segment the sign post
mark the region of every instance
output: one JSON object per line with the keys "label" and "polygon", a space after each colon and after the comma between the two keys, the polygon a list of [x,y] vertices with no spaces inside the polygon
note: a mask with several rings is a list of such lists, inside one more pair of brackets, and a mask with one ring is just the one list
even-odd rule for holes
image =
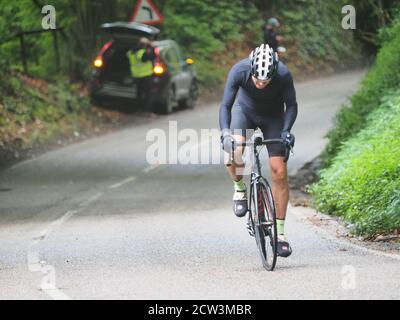
{"label": "sign post", "polygon": [[131,22],[137,22],[145,24],[152,25],[162,24],[163,20],[163,17],[152,2],[151,0],[139,0],[134,10],[133,17],[132,15]]}

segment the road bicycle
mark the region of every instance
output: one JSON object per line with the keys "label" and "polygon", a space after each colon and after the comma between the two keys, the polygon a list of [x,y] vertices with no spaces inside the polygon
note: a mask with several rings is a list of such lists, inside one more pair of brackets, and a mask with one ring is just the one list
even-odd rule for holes
{"label": "road bicycle", "polygon": [[[238,142],[232,141],[231,161],[233,162],[234,158],[234,151],[237,146],[246,147],[251,147],[253,155],[252,158],[251,172],[250,193],[248,200],[248,219],[247,228],[249,233],[255,238],[262,262],[264,268],[269,271],[273,271],[276,265],[277,257],[277,246],[278,240],[277,234],[276,213],[275,206],[271,187],[267,179],[262,176],[261,169],[261,165],[259,157],[261,148],[270,144],[284,144],[283,139],[271,139],[265,140],[261,137],[254,137],[251,141],[245,142]],[[286,147],[285,163],[288,159],[292,148]]]}

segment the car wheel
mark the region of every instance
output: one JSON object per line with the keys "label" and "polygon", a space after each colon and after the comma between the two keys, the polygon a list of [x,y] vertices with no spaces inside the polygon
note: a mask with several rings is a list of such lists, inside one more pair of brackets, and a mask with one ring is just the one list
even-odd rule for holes
{"label": "car wheel", "polygon": [[175,99],[175,92],[173,86],[170,86],[170,87],[167,92],[165,99],[161,102],[159,104],[159,112],[163,114],[168,114],[172,113],[174,107]]}
{"label": "car wheel", "polygon": [[188,97],[182,100],[181,99],[180,106],[183,108],[192,109],[196,106],[198,98],[198,85],[196,80],[193,80],[191,84]]}

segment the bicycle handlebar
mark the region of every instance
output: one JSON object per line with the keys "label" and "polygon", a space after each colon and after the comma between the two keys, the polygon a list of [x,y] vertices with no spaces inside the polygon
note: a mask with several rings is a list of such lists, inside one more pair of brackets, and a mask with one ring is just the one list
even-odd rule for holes
{"label": "bicycle handlebar", "polygon": [[265,140],[260,137],[256,137],[253,141],[247,142],[248,141],[242,142],[237,142],[232,139],[232,141],[231,162],[235,161],[234,160],[234,151],[236,147],[240,146],[244,147],[249,146],[266,146],[269,144],[276,144],[280,143],[285,145],[285,155],[284,160],[285,164],[288,161],[290,154],[293,150],[293,147],[290,147],[286,146],[283,139],[267,139]]}
{"label": "bicycle handlebar", "polygon": [[245,147],[246,146],[261,146],[271,144],[277,144],[279,143],[284,144],[284,141],[281,139],[270,139],[264,140],[260,137],[256,137],[254,140],[254,141],[247,142],[243,142],[237,143],[234,141],[233,140],[234,146],[234,147],[241,146]]}

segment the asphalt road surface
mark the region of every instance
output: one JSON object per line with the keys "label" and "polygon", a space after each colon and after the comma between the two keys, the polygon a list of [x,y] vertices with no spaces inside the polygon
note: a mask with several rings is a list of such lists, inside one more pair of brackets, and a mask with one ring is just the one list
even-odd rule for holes
{"label": "asphalt road surface", "polygon": [[[156,119],[150,123],[139,125],[61,149],[22,163],[0,173],[0,299],[360,299],[400,298],[399,260],[365,251],[324,236],[290,209],[286,229],[294,251],[289,259],[279,259],[275,272],[268,272],[262,267],[254,239],[245,231],[245,219],[236,219],[231,210],[232,185],[222,164],[149,164],[145,156],[152,143],[145,140],[150,130],[157,128],[164,130],[169,138],[169,121],[176,121],[178,130],[189,128],[197,130],[218,127],[218,104],[210,104]],[[363,72],[350,72],[343,74],[297,84],[299,116],[294,129],[297,139],[295,155],[290,162],[291,174],[319,154],[326,142],[323,136],[332,124],[332,119],[335,112],[357,88]],[[200,140],[184,140],[188,151],[204,150],[210,140],[218,146],[218,136],[214,134],[211,138]]]}

